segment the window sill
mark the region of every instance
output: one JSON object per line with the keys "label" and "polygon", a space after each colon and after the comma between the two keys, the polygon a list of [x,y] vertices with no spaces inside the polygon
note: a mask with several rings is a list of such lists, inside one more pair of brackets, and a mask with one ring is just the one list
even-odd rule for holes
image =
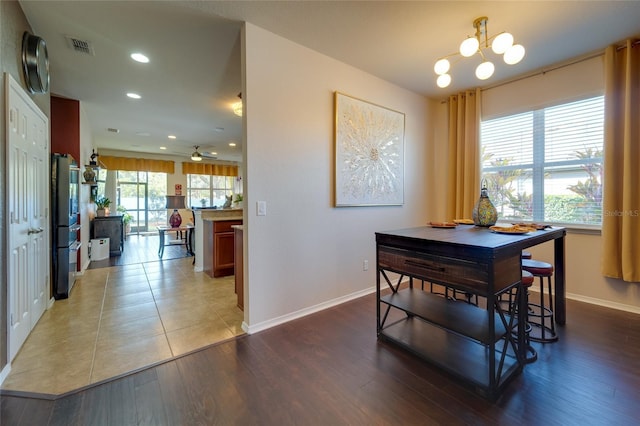
{"label": "window sill", "polygon": [[552,223],[553,226],[557,226],[566,227],[567,233],[572,234],[598,235],[601,235],[601,225],[572,224],[574,223]]}

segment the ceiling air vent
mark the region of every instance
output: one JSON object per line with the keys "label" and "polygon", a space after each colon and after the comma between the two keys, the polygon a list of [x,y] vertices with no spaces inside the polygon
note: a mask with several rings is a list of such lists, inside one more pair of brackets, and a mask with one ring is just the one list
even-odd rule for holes
{"label": "ceiling air vent", "polygon": [[71,36],[66,35],[66,38],[70,48],[77,52],[89,55],[94,56],[94,51],[92,46],[89,41],[84,40]]}

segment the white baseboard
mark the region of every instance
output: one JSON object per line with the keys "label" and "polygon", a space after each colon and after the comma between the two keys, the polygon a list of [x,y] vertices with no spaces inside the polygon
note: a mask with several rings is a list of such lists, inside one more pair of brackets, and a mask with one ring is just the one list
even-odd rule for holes
{"label": "white baseboard", "polygon": [[270,328],[308,315],[313,313],[318,312],[361,297],[372,293],[376,291],[376,286],[362,290],[306,308],[278,317],[257,324],[249,325],[243,322],[242,329],[249,334],[256,333]]}
{"label": "white baseboard", "polygon": [[[597,298],[582,295],[573,293],[567,293],[566,298],[568,299],[586,303],[604,307],[638,314],[640,314],[640,307],[636,306],[619,303]],[[532,287],[528,290],[539,293],[539,287]],[[555,296],[555,293],[552,294]]]}
{"label": "white baseboard", "polygon": [[204,268],[203,267],[195,266],[194,267],[194,272],[203,272],[204,270]]}
{"label": "white baseboard", "polygon": [[9,362],[0,372],[0,386],[8,376],[11,370],[11,365]]}
{"label": "white baseboard", "polygon": [[628,305],[616,302],[575,294],[567,293],[567,298],[569,299],[587,303],[604,307],[638,314],[640,314],[640,307],[636,306]]}

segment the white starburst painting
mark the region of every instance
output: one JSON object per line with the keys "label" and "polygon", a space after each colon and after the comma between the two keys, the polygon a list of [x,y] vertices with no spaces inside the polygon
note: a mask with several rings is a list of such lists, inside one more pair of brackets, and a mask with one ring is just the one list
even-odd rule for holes
{"label": "white starburst painting", "polygon": [[336,126],[335,131],[335,206],[403,205],[404,157],[404,133],[405,117],[402,113],[336,92],[335,97]]}

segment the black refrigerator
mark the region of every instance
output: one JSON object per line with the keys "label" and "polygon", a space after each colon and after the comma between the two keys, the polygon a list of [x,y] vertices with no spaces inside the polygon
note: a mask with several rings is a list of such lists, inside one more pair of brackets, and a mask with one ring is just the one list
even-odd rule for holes
{"label": "black refrigerator", "polygon": [[60,154],[54,153],[51,159],[51,210],[52,224],[51,228],[52,254],[52,287],[54,299],[63,299],[68,297],[75,280],[77,265],[77,253],[80,247],[78,239],[80,226],[78,222],[79,202],[79,175],[80,171],[73,157],[68,154]]}

